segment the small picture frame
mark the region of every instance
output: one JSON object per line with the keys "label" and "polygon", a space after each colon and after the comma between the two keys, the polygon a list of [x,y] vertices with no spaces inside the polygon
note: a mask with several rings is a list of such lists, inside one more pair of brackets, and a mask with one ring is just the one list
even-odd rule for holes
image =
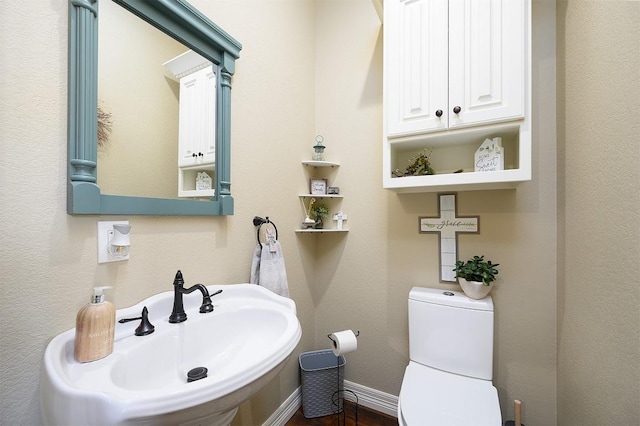
{"label": "small picture frame", "polygon": [[339,187],[333,187],[331,186],[327,188],[327,194],[332,195],[339,195],[340,191]]}
{"label": "small picture frame", "polygon": [[310,194],[313,195],[325,195],[327,190],[327,180],[325,179],[311,179],[310,182]]}

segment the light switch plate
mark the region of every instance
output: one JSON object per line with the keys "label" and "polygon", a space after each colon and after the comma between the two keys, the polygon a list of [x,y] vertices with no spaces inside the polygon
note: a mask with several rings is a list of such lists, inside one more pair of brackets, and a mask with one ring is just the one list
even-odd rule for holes
{"label": "light switch plate", "polygon": [[98,264],[125,260],[129,260],[129,255],[123,257],[115,258],[110,254],[108,249],[110,240],[113,236],[113,225],[118,225],[129,224],[129,221],[98,221],[97,224],[98,233],[97,237],[98,255]]}

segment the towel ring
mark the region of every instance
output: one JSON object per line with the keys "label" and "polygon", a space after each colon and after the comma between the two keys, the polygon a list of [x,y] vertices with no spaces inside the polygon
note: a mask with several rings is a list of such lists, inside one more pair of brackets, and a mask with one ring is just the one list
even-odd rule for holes
{"label": "towel ring", "polygon": [[278,238],[278,231],[276,225],[271,221],[270,221],[268,216],[265,218],[267,219],[263,218],[256,216],[253,219],[253,225],[258,227],[256,235],[257,241],[260,247],[262,248],[262,244],[260,240],[260,230],[262,226],[263,225],[267,224],[271,224],[275,230],[276,236],[276,241]]}

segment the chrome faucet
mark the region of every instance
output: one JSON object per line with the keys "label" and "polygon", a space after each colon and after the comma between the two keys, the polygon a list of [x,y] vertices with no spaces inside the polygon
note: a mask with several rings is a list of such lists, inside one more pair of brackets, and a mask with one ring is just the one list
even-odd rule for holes
{"label": "chrome faucet", "polygon": [[184,287],[184,282],[181,271],[179,269],[175,276],[173,284],[174,286],[174,297],[173,310],[169,318],[169,323],[179,323],[187,320],[187,315],[184,310],[183,301],[183,294],[188,294],[198,289],[202,294],[203,298],[199,313],[205,313],[212,312],[214,308],[211,301],[211,297],[223,292],[220,290],[211,295],[210,296],[207,289],[203,284],[198,284],[186,289]]}

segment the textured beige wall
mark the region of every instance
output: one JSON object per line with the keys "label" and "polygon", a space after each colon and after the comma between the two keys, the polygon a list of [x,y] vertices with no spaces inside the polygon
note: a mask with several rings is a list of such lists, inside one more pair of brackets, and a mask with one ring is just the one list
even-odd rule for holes
{"label": "textured beige wall", "polygon": [[120,217],[73,217],[66,214],[67,0],[54,0],[40,3],[2,2],[0,13],[4,19],[0,29],[0,130],[0,213],[0,278],[0,311],[4,317],[0,341],[0,414],[0,425],[36,425],[41,423],[39,408],[39,373],[45,346],[53,336],[74,326],[76,312],[87,300],[94,285],[116,285],[114,300],[117,307],[127,307],[157,292],[169,290],[176,270],[181,269],[188,283],[235,283],[248,281],[251,256],[255,243],[253,215],[270,215],[279,227],[291,290],[304,331],[303,340],[283,374],[240,411],[240,424],[258,424],[267,418],[298,385],[297,353],[313,349],[314,308],[303,266],[312,262],[307,254],[299,250],[294,230],[301,216],[297,195],[301,176],[300,159],[307,157],[314,138],[314,3],[307,1],[195,1],[191,2],[245,44],[233,87],[233,119],[232,185],[237,198],[235,216],[215,218],[183,217],[124,217],[133,225],[131,261],[98,266],[96,250],[96,222]]}
{"label": "textured beige wall", "polygon": [[[343,205],[349,216],[349,235],[318,239],[314,304],[316,308],[316,345],[326,345],[328,332],[348,328],[360,330],[359,350],[347,355],[347,379],[397,396],[408,359],[407,298],[411,286],[457,287],[438,283],[438,241],[436,235],[418,234],[418,216],[437,214],[437,194],[396,194],[381,189],[381,157],[382,39],[373,8],[366,2],[320,1],[317,5],[316,125],[327,141],[327,153],[342,163],[338,177],[345,196]],[[555,129],[550,123],[555,123],[555,6],[551,1],[534,2],[533,136],[534,180],[519,186],[517,190],[464,192],[458,194],[458,210],[460,215],[480,215],[480,234],[460,236],[459,254],[462,258],[481,253],[502,264],[499,280],[493,294],[496,308],[496,331],[495,382],[498,389],[505,419],[513,418],[512,399],[519,398],[526,402],[525,412],[532,424],[556,424],[556,290],[555,286],[556,216]],[[533,267],[542,270],[537,274],[522,273]]]}
{"label": "textured beige wall", "polygon": [[640,227],[637,216],[640,211],[640,175],[638,171],[640,150],[640,1],[600,1],[570,0],[558,2],[558,84],[559,218],[560,235],[559,260],[562,267],[558,282],[558,425],[640,425],[640,285],[636,266],[640,258]]}

